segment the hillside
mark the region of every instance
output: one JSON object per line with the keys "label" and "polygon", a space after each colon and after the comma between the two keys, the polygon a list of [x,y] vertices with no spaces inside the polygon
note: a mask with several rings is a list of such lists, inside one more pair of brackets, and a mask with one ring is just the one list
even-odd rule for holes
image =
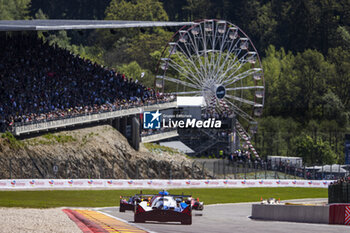
{"label": "hillside", "polygon": [[[152,145],[148,145],[148,149],[142,145],[140,151],[135,151],[128,143],[125,137],[109,125],[102,125],[93,127],[50,134],[28,139],[20,140],[16,140],[12,135],[4,134],[0,139],[0,178],[4,179],[13,178],[114,178],[118,179],[153,178],[168,179],[169,177],[174,178],[192,178],[192,161],[183,154],[170,149]],[[200,167],[195,165],[193,175],[194,178],[198,178],[207,177],[207,172],[203,175]]]}

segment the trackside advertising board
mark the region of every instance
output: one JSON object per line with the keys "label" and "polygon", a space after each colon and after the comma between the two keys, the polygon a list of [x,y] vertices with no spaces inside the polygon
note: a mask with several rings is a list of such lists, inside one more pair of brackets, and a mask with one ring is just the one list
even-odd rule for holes
{"label": "trackside advertising board", "polygon": [[207,180],[132,180],[102,179],[14,179],[10,180],[0,180],[0,190],[19,190],[42,189],[100,189],[148,189],[164,189],[187,188],[238,188],[261,187],[303,187],[328,188],[328,185],[334,180],[276,180],[272,179],[252,180],[227,179]]}

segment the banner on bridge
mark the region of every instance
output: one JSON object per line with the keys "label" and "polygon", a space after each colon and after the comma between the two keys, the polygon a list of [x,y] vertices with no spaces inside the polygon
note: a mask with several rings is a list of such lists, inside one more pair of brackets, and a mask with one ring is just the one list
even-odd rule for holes
{"label": "banner on bridge", "polygon": [[9,180],[0,180],[0,189],[5,190],[53,189],[99,189],[97,188],[106,189],[164,189],[187,188],[238,188],[261,187],[303,187],[328,188],[328,185],[334,181],[326,180],[276,180],[272,179],[252,180],[225,179],[205,180],[137,180],[97,179],[13,179]]}

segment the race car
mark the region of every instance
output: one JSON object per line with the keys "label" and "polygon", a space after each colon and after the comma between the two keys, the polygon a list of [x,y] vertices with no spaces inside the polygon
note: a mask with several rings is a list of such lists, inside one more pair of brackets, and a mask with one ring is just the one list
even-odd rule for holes
{"label": "race car", "polygon": [[136,194],[133,196],[120,196],[120,205],[119,212],[124,212],[127,210],[134,211],[136,203],[138,203],[144,200],[145,199],[149,200],[154,196],[152,195],[145,195],[140,192],[140,194]]}
{"label": "race car", "polygon": [[151,200],[146,199],[136,204],[134,214],[134,220],[136,223],[148,221],[169,222],[182,222],[180,223],[188,225],[192,224],[192,217],[191,196],[185,195],[169,195],[169,193],[165,191],[161,191],[159,194],[153,195]]}
{"label": "race car", "polygon": [[129,210],[134,211],[134,203],[136,200],[136,196],[120,196],[120,205],[119,212],[126,212],[124,211]]}
{"label": "race car", "polygon": [[192,210],[196,210],[201,211],[204,209],[204,205],[203,202],[200,202],[198,197],[196,200],[195,198],[191,198],[191,204]]}

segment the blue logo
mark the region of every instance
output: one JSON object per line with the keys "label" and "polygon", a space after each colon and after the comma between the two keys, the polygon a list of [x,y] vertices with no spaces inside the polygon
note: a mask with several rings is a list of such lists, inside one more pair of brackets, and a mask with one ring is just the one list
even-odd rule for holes
{"label": "blue logo", "polygon": [[160,114],[158,109],[156,112],[144,112],[143,115],[144,121],[143,128],[146,129],[160,129],[161,127],[161,112]]}

